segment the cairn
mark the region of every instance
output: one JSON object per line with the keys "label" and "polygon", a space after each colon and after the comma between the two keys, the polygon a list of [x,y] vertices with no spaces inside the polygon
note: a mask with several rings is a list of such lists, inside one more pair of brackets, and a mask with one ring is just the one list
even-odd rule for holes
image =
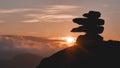
{"label": "cairn", "polygon": [[97,11],[88,11],[90,12],[84,14],[82,15],[86,18],[77,18],[73,19],[73,22],[78,24],[82,26],[76,27],[78,28],[74,28],[70,31],[73,32],[83,32],[87,33],[84,35],[80,35],[77,39],[76,41],[77,45],[82,45],[80,44],[85,45],[95,43],[93,44],[98,43],[102,41],[103,41],[103,37],[98,34],[101,34],[102,33],[104,29],[103,24],[104,26],[104,20],[103,19],[99,19],[101,15],[101,13]]}
{"label": "cairn", "polygon": [[96,11],[88,11],[90,12],[84,14],[82,15],[86,18],[77,18],[73,19],[73,23],[74,22],[80,25],[82,25],[77,28],[74,28],[70,31],[75,32],[83,32],[87,33],[84,35],[80,35],[77,39],[76,44],[77,42],[77,46],[75,46],[69,47],[59,51],[56,53],[48,57],[43,59],[37,68],[89,68],[87,67],[94,68],[98,68],[111,67],[115,68],[119,67],[120,68],[120,41],[111,41],[113,40],[108,41],[104,41],[102,36],[98,35],[102,33],[104,29],[103,24],[104,26],[104,21],[103,19],[99,19],[101,15],[100,12]]}

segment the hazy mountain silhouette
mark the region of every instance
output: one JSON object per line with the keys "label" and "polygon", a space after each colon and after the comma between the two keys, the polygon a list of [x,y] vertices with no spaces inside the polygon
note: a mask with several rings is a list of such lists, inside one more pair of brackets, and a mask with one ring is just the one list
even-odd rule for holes
{"label": "hazy mountain silhouette", "polygon": [[9,60],[0,60],[0,68],[35,68],[37,64],[38,66],[39,62],[40,60],[41,62],[42,57],[39,56],[35,54],[25,53],[24,54],[20,54],[15,56],[13,59]]}
{"label": "hazy mountain silhouette", "polygon": [[120,41],[111,40],[107,41],[104,41],[102,36],[98,35],[102,33],[104,29],[103,24],[104,26],[104,20],[99,18],[101,15],[101,13],[97,11],[89,11],[89,13],[86,13],[82,15],[87,18],[77,18],[73,19],[73,22],[83,26],[79,26],[78,28],[74,28],[70,31],[73,32],[84,32],[87,34],[78,36],[77,40],[76,41],[76,45],[73,46],[62,50],[54,54],[49,57],[43,59],[37,67],[38,68],[89,68],[87,67],[94,68],[106,68],[110,67],[114,68],[118,67],[119,68],[120,66]]}

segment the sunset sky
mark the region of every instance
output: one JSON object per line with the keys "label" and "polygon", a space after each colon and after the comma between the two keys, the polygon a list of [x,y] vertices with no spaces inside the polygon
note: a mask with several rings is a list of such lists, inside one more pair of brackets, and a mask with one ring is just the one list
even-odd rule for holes
{"label": "sunset sky", "polygon": [[78,17],[82,17],[82,14],[89,12],[91,10],[100,11],[102,15],[101,18],[105,20],[105,26],[104,24],[105,29],[102,35],[103,36],[105,40],[111,39],[116,40],[120,40],[120,18],[120,0],[0,0],[0,35],[17,35],[34,36],[45,37],[49,38],[53,38],[69,36],[76,37],[82,33],[72,33],[70,32],[72,28],[80,26],[72,22],[72,19]]}

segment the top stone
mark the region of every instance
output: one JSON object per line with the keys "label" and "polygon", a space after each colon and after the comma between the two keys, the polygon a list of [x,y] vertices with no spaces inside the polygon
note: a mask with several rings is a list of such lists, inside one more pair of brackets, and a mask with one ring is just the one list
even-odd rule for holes
{"label": "top stone", "polygon": [[101,16],[101,13],[97,11],[90,11],[87,13],[83,14],[83,16],[88,18],[97,19]]}

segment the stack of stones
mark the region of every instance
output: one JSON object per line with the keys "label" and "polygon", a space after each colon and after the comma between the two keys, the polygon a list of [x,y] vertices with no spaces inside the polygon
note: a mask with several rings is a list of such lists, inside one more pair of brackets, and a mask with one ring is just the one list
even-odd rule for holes
{"label": "stack of stones", "polygon": [[104,26],[104,20],[103,19],[99,19],[101,15],[101,13],[97,11],[89,11],[89,12],[82,15],[86,18],[77,18],[73,19],[73,22],[78,24],[82,26],[76,27],[78,28],[74,28],[70,31],[73,32],[85,32],[86,34],[85,35],[81,35],[78,37],[76,42],[78,45],[83,44],[97,43],[103,41],[103,37],[98,34],[101,34],[102,33],[104,29],[103,24]]}

